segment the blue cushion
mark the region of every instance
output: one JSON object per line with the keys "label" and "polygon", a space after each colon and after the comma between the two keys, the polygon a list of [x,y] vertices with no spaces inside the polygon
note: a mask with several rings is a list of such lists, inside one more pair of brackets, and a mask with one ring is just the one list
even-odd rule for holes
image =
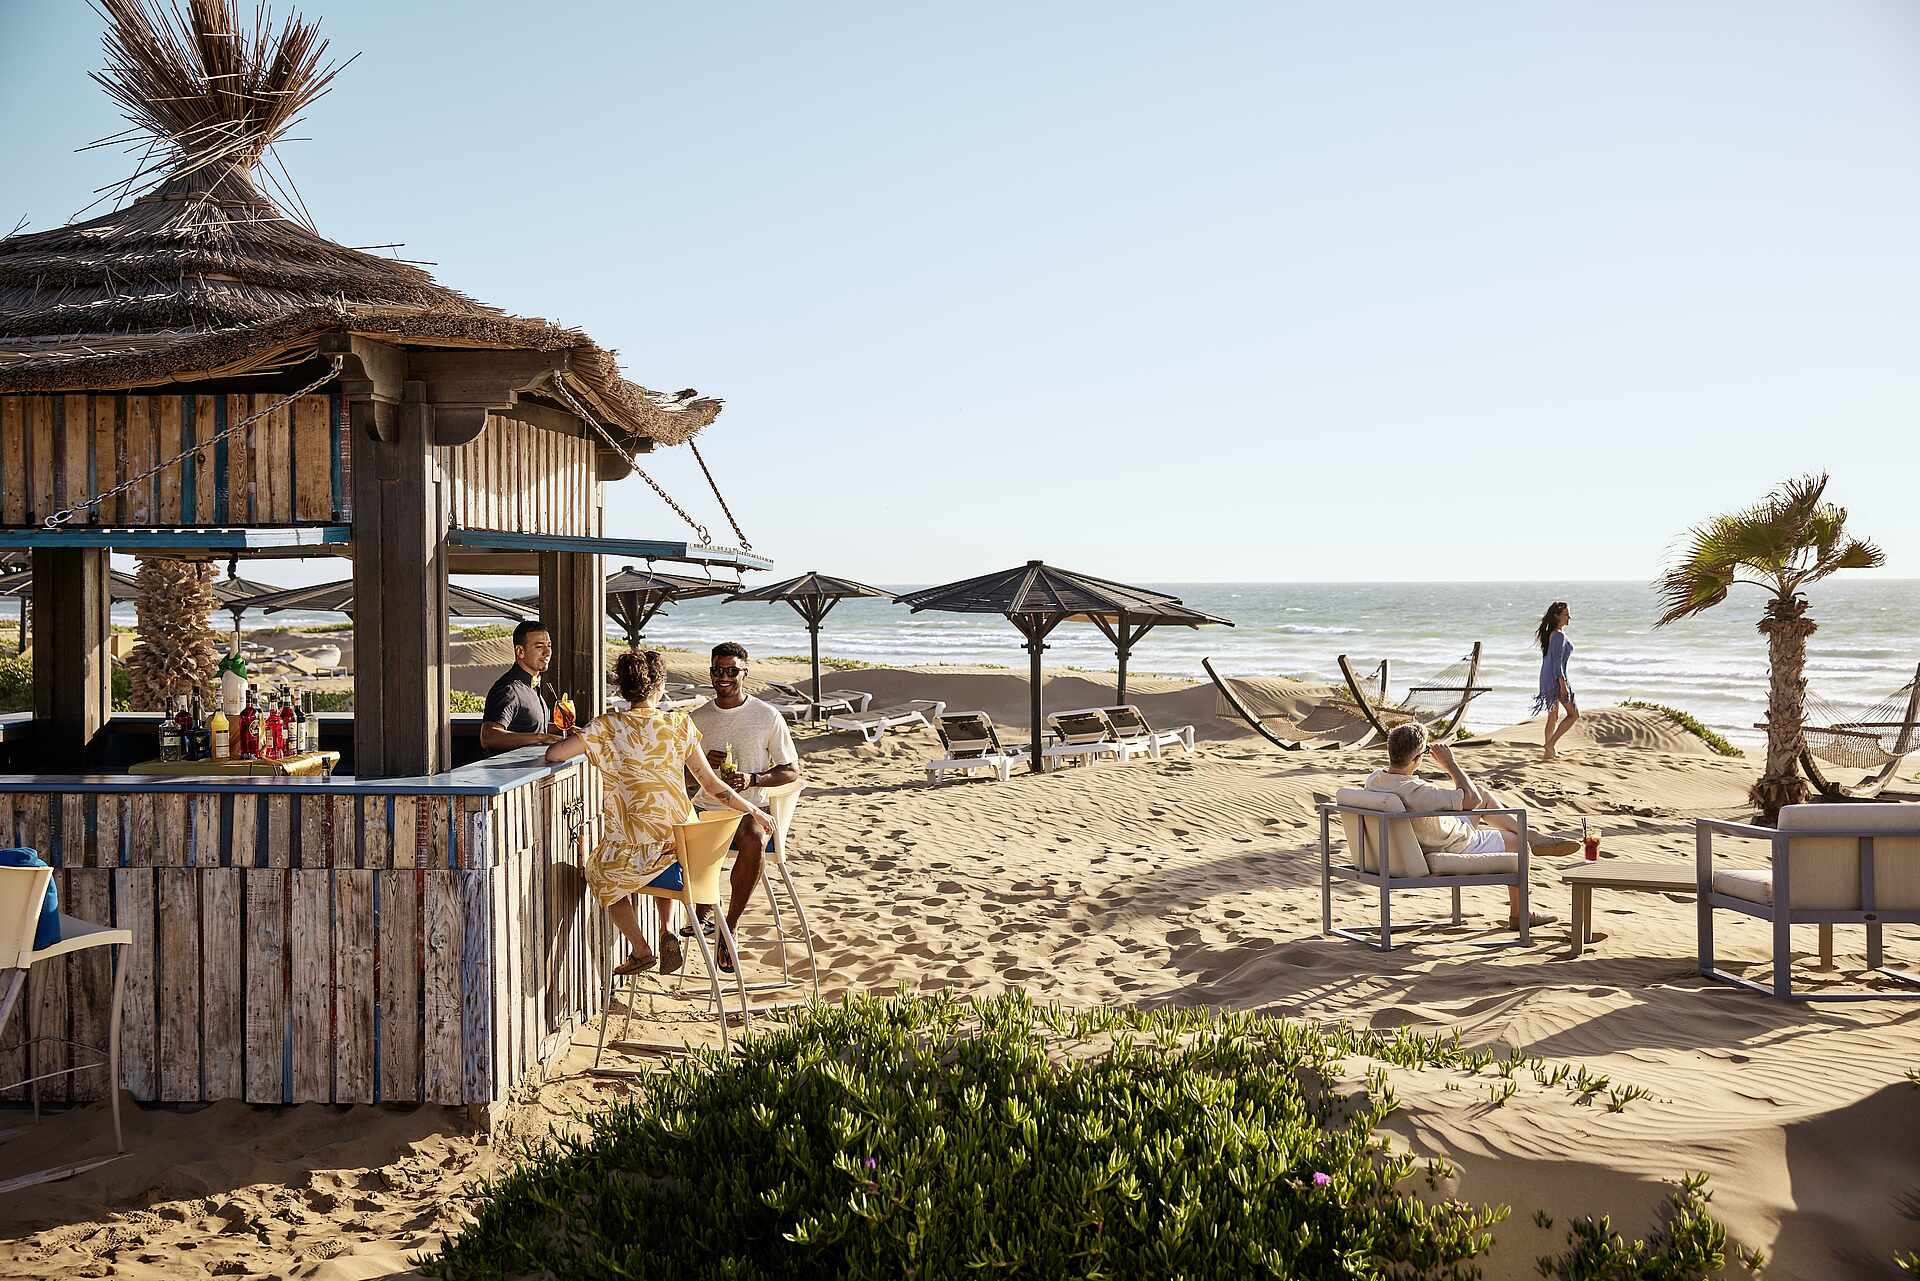
{"label": "blue cushion", "polygon": [[[49,877],[34,941],[34,950],[41,950],[58,943],[61,939],[56,878]],[[34,850],[25,848],[0,849],[0,866],[39,868],[48,866]]]}

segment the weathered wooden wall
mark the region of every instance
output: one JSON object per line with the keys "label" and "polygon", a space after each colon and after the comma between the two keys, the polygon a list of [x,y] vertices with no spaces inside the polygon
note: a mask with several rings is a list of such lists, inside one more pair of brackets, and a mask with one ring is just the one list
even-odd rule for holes
{"label": "weathered wooden wall", "polygon": [[74,524],[121,527],[268,526],[339,521],[350,518],[350,452],[338,395],[306,395],[222,441],[213,437],[280,398],[266,394],[201,396],[174,394],[0,395],[0,525],[26,526],[111,488],[187,449],[192,454],[96,508],[77,511]]}
{"label": "weathered wooden wall", "polygon": [[435,447],[448,493],[451,520],[460,528],[571,535],[600,534],[593,444],[588,440],[491,414],[481,435],[464,445]]}
{"label": "weathered wooden wall", "polygon": [[[0,841],[37,848],[56,866],[63,911],[133,930],[122,1020],[122,1084],[141,1101],[486,1103],[499,1100],[598,1010],[615,932],[585,888],[580,862],[598,812],[598,780],[582,766],[487,796],[240,792],[0,793]],[[104,1045],[112,978],[104,949],[37,967],[0,1047],[0,1081],[30,1075],[21,1032]],[[57,1080],[43,1096],[57,1102],[102,1097],[103,1072]],[[70,1050],[50,1041],[33,1047],[33,1071],[68,1065]]]}

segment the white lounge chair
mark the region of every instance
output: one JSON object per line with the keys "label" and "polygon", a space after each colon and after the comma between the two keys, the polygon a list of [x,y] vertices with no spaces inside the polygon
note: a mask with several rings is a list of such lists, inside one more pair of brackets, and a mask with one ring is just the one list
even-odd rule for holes
{"label": "white lounge chair", "polygon": [[[1349,787],[1338,791],[1334,801],[1319,804],[1323,934],[1332,934],[1387,951],[1392,949],[1390,895],[1395,890],[1447,888],[1452,891],[1451,925],[1461,924],[1461,887],[1491,885],[1519,887],[1519,945],[1530,945],[1529,866],[1526,810],[1518,809],[1408,813],[1398,794]],[[1518,852],[1471,854],[1428,851],[1420,844],[1413,825],[1414,818],[1470,817],[1499,813],[1517,818],[1520,828]],[[1377,937],[1333,925],[1331,884],[1334,879],[1352,880],[1378,888],[1380,922]],[[1350,864],[1334,864],[1331,855],[1331,826],[1338,815],[1352,860]],[[1384,867],[1379,853],[1387,851]]]}
{"label": "white lounge chair", "polygon": [[[845,689],[823,690],[818,704],[822,713],[829,714],[840,712],[858,713],[867,710],[872,701],[872,693]],[[813,703],[809,685],[797,682],[769,682],[769,688],[779,696],[766,698],[786,714],[794,703],[801,704],[801,714],[805,715]]]}
{"label": "white lounge chair", "polygon": [[[1920,993],[1853,990],[1815,993],[1794,992],[1791,983],[1791,927],[1797,923],[1821,926],[1823,953],[1830,951],[1830,928],[1837,923],[1865,925],[1867,967],[1904,983],[1920,984],[1920,976],[1884,968],[1882,933],[1885,924],[1920,924],[1920,804],[1910,804],[1796,805],[1782,808],[1776,829],[1735,822],[1701,819],[1696,822],[1696,851],[1699,972],[1704,976],[1788,1000],[1916,999]],[[1729,910],[1767,920],[1772,926],[1772,981],[1770,986],[1718,969],[1714,957],[1713,911]],[[1713,868],[1714,834],[1764,839],[1771,845],[1768,869]]]}
{"label": "white lounge chair", "polygon": [[1105,712],[1097,708],[1047,714],[1048,729],[1060,740],[1042,747],[1043,757],[1047,763],[1066,760],[1082,760],[1092,767],[1104,758],[1120,758],[1121,748]]}
{"label": "white lounge chair", "polygon": [[976,769],[991,769],[1001,782],[1009,781],[1014,767],[1027,761],[1029,754],[1027,748],[1002,746],[991,718],[987,713],[975,711],[939,714],[935,728],[948,752],[945,757],[927,763],[927,782],[932,787],[946,773],[967,774]]}
{"label": "white lounge chair", "polygon": [[1155,760],[1160,760],[1166,747],[1180,746],[1189,756],[1194,752],[1195,729],[1190,725],[1156,731],[1136,705],[1121,705],[1098,709],[1106,715],[1118,748],[1118,756],[1122,763],[1128,762],[1132,756],[1144,752]]}
{"label": "white lounge chair", "polygon": [[842,713],[828,717],[827,724],[830,729],[859,732],[868,743],[878,743],[887,729],[916,725],[930,728],[945,707],[944,701],[912,700],[902,704],[859,712]]}

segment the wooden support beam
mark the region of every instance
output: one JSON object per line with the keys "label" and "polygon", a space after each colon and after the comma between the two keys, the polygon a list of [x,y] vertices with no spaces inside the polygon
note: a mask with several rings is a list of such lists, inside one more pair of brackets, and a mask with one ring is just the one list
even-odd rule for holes
{"label": "wooden support beam", "polygon": [[49,548],[34,550],[31,618],[34,635],[35,768],[59,771],[85,769],[88,745],[110,714],[107,643],[109,634],[109,553],[99,549]]}
{"label": "wooden support beam", "polygon": [[548,430],[575,437],[586,435],[588,430],[578,417],[569,411],[534,400],[522,393],[512,406],[499,412],[500,416],[513,419]]}
{"label": "wooden support beam", "polygon": [[604,578],[599,554],[550,552],[539,554],[540,616],[551,632],[553,643],[553,662],[545,679],[556,694],[571,693],[579,719],[584,723],[604,711],[606,682],[605,667]]}
{"label": "wooden support beam", "polygon": [[354,773],[363,779],[436,773],[451,763],[450,723],[446,703],[447,622],[445,501],[433,471],[423,384],[408,382],[392,441],[357,430],[353,443],[355,626]]}

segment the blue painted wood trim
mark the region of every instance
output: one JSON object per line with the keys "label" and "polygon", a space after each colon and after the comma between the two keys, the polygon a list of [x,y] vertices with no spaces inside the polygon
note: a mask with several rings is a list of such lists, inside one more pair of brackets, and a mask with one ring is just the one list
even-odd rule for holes
{"label": "blue painted wood trim", "polygon": [[182,494],[181,523],[190,525],[198,523],[197,496],[197,474],[199,455],[195,447],[198,441],[196,414],[197,400],[194,396],[182,395],[181,403],[182,449],[187,453],[181,464],[181,490]]}
{"label": "blue painted wood trim", "polygon": [[43,528],[0,530],[0,549],[41,547],[100,548],[131,552],[146,549],[189,550],[234,550],[341,545],[352,542],[352,531],[349,525],[293,526],[238,528],[93,528],[65,526],[51,531]]}
{"label": "blue painted wood trim", "polygon": [[[229,470],[228,443],[223,437],[216,441],[214,449],[215,487],[214,501],[215,511],[211,515],[212,520],[223,523],[229,521],[228,474]],[[217,435],[225,431],[227,424],[227,398],[223,395],[214,397],[214,430]]]}
{"label": "blue painted wood trim", "polygon": [[294,778],[218,779],[96,774],[84,775],[33,774],[0,776],[0,793],[95,793],[118,794],[153,793],[377,796],[494,797],[577,768],[580,758],[550,766],[539,759],[544,749],[531,746],[438,775],[404,778],[362,780],[349,775],[325,779]]}
{"label": "blue painted wood trim", "polygon": [[769,569],[774,564],[771,560],[753,553],[711,547],[679,541],[632,539],[597,536],[576,536],[484,530],[454,529],[447,534],[449,544],[496,550],[570,552],[627,556],[639,558],[738,567],[744,569]]}
{"label": "blue painted wood trim", "polygon": [[331,471],[332,514],[335,520],[345,519],[349,508],[345,496],[346,478],[343,464],[342,395],[336,391],[328,394],[329,408],[329,428]]}

